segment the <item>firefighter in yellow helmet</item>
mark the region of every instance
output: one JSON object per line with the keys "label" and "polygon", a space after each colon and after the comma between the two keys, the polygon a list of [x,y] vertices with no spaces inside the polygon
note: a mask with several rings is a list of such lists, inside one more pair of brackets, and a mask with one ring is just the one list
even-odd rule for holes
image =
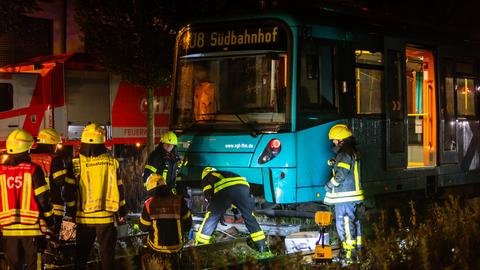
{"label": "firefighter in yellow helmet", "polygon": [[107,150],[105,146],[105,130],[100,126],[94,123],[86,126],[82,132],[79,156],[73,159],[71,165],[68,169],[65,188],[67,209],[67,215],[74,217],[77,225],[76,240],[76,269],[86,269],[87,262],[96,237],[100,247],[100,256],[103,270],[114,269],[114,254],[117,236],[115,224],[116,218],[119,224],[125,223],[125,203],[123,183],[119,176],[119,163]]}
{"label": "firefighter in yellow helmet", "polygon": [[180,166],[182,166],[176,147],[178,143],[178,139],[174,132],[170,131],[163,134],[160,139],[160,142],[153,152],[149,156],[146,164],[144,169],[143,176],[144,181],[146,181],[150,175],[154,173],[159,175],[163,177],[166,182],[167,186],[176,194],[176,180],[177,172]]}
{"label": "firefighter in yellow helmet", "polygon": [[[161,269],[180,269],[180,253],[184,244],[183,237],[190,229],[192,224],[192,220],[190,212],[182,195],[173,194],[167,186],[164,178],[157,174],[150,174],[146,183],[146,189],[152,195],[145,202],[140,219],[140,229],[148,233],[146,253],[142,256],[142,261],[143,269],[152,269],[149,262],[156,262],[154,269],[159,269],[158,267],[162,267]],[[158,266],[158,260],[163,262]],[[150,260],[151,256],[157,260]]]}
{"label": "firefighter in yellow helmet", "polygon": [[2,235],[3,249],[7,263],[12,269],[41,269],[41,253],[45,245],[45,232],[54,225],[53,212],[50,196],[50,191],[43,172],[39,166],[31,162],[29,151],[34,142],[33,137],[26,131],[22,129],[15,129],[8,137],[6,143],[8,158],[0,167],[0,178],[2,183],[0,187],[0,226]]}
{"label": "firefighter in yellow helmet", "polygon": [[236,206],[244,219],[246,226],[250,233],[251,238],[255,244],[258,251],[268,253],[265,234],[258,223],[253,214],[255,207],[255,203],[250,191],[249,184],[246,178],[229,171],[223,171],[210,167],[205,167],[202,172],[201,179],[201,183],[205,198],[208,203],[207,212],[203,221],[196,235],[195,245],[209,244],[211,241],[211,235],[215,230],[218,223],[225,213],[232,205]]}
{"label": "firefighter in yellow helmet", "polygon": [[46,179],[50,186],[52,201],[54,209],[55,227],[54,233],[58,235],[64,214],[64,201],[62,197],[62,188],[63,190],[65,176],[67,171],[64,159],[57,153],[58,147],[61,142],[61,138],[55,129],[49,128],[45,128],[39,132],[36,140],[37,144],[36,148],[31,150],[31,155],[32,162],[40,166],[43,170]]}
{"label": "firefighter in yellow helmet", "polygon": [[328,163],[332,167],[333,175],[329,181],[325,184],[326,194],[324,202],[334,206],[335,210],[336,230],[342,243],[342,253],[344,261],[347,265],[355,259],[361,247],[361,233],[360,222],[358,216],[358,209],[364,198],[360,177],[360,153],[357,147],[355,139],[349,127],[344,124],[336,124],[330,130],[328,136],[334,145],[332,150],[337,155]]}

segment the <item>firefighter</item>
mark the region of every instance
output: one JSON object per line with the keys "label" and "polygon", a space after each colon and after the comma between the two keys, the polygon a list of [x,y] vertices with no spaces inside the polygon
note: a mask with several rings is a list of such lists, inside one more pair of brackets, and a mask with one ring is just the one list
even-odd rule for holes
{"label": "firefighter", "polygon": [[167,186],[165,180],[162,176],[155,174],[151,174],[147,180],[146,184],[146,188],[153,196],[146,200],[144,205],[140,219],[140,229],[149,233],[147,240],[147,251],[146,255],[142,261],[143,269],[149,269],[148,264],[148,258],[154,256],[157,260],[161,261],[160,269],[180,269],[180,252],[183,246],[183,236],[190,230],[192,223],[191,214],[182,195],[173,194]]}
{"label": "firefighter", "polygon": [[249,185],[246,179],[232,172],[226,171],[218,171],[210,166],[203,169],[201,177],[201,183],[206,201],[208,202],[207,212],[198,232],[195,241],[195,245],[209,244],[211,241],[211,236],[220,220],[226,211],[232,204],[236,206],[244,219],[246,226],[250,233],[250,236],[259,252],[268,252],[265,235],[255,218],[253,214],[255,203],[250,191]]}
{"label": "firefighter", "polygon": [[363,192],[360,179],[360,154],[356,145],[356,142],[349,127],[344,124],[337,124],[331,128],[328,135],[334,146],[332,150],[336,153],[336,157],[328,162],[332,166],[333,176],[325,185],[326,195],[324,200],[325,204],[334,205],[336,226],[337,232],[342,243],[342,247],[345,263],[350,264],[355,258],[357,253],[360,249],[362,240],[361,235],[360,223],[357,211],[364,198]]}
{"label": "firefighter", "polygon": [[54,221],[53,216],[53,207],[51,203],[49,186],[46,181],[43,171],[39,166],[31,162],[29,151],[34,142],[33,137],[26,131],[22,129],[15,129],[8,137],[6,143],[8,158],[0,167],[0,187],[1,199],[0,226],[3,237],[3,249],[7,263],[12,268],[16,270],[25,269],[41,269],[41,253],[45,245],[45,234],[48,228],[53,230]]}
{"label": "firefighter", "polygon": [[31,151],[31,155],[32,162],[37,164],[42,168],[45,175],[45,178],[50,187],[50,188],[54,210],[55,228],[54,234],[58,235],[60,231],[60,228],[64,214],[64,201],[62,197],[62,190],[67,169],[63,158],[57,154],[58,145],[61,143],[61,139],[58,133],[53,128],[47,128],[40,131],[37,137],[37,147]]}
{"label": "firefighter", "polygon": [[119,176],[119,162],[109,154],[105,146],[105,130],[99,125],[93,123],[86,126],[82,132],[79,156],[73,159],[68,169],[65,188],[67,211],[68,215],[74,217],[77,226],[76,239],[76,258],[75,263],[76,269],[86,269],[89,256],[96,237],[99,244],[102,270],[114,269],[114,257],[117,234],[115,225],[116,217],[119,224],[125,223],[125,204],[123,184]]}
{"label": "firefighter", "polygon": [[180,166],[182,166],[176,147],[178,141],[177,137],[174,132],[170,131],[165,133],[161,136],[159,145],[155,149],[149,156],[143,172],[143,178],[145,182],[151,174],[155,173],[161,176],[165,180],[167,185],[173,193],[176,193],[176,180],[177,172]]}

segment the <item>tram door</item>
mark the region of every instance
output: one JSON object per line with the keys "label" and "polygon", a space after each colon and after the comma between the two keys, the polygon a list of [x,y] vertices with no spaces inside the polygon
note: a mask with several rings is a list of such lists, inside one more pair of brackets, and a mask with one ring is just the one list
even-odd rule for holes
{"label": "tram door", "polygon": [[437,145],[436,141],[437,135],[437,118],[435,71],[434,55],[431,51],[410,46],[406,46],[406,68],[405,73],[407,113],[408,133],[408,162],[407,166],[410,168],[435,166],[437,161],[436,158]]}

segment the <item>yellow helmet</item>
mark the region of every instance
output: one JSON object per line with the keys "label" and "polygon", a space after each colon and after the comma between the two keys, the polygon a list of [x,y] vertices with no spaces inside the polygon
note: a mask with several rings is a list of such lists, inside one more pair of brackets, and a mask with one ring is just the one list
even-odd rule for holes
{"label": "yellow helmet", "polygon": [[22,129],[17,129],[13,131],[12,131],[7,138],[6,142],[7,152],[9,154],[13,154],[22,153],[27,151],[31,148],[34,143],[34,140],[32,136],[26,131]]}
{"label": "yellow helmet", "polygon": [[81,140],[82,143],[93,144],[101,144],[105,142],[105,130],[100,126],[97,124],[94,123],[87,125],[84,129],[82,133]]}
{"label": "yellow helmet", "polygon": [[56,131],[55,129],[50,128],[46,128],[42,130],[41,130],[38,135],[37,138],[37,143],[43,144],[47,144],[54,145],[61,143],[61,139],[59,135]]}
{"label": "yellow helmet", "polygon": [[201,179],[204,179],[208,173],[213,172],[211,171],[216,171],[216,169],[212,167],[205,167],[202,172]]}
{"label": "yellow helmet", "polygon": [[174,132],[170,131],[163,134],[162,135],[159,142],[167,144],[176,145],[178,144],[178,140],[177,137]]}
{"label": "yellow helmet", "polygon": [[335,139],[338,140],[343,140],[347,138],[352,136],[352,133],[348,126],[344,124],[336,124],[338,125],[334,125],[330,130],[328,136],[330,141]]}
{"label": "yellow helmet", "polygon": [[161,176],[157,174],[151,174],[147,179],[145,186],[146,186],[146,190],[149,191],[157,187],[162,186],[166,186],[166,182],[164,178]]}

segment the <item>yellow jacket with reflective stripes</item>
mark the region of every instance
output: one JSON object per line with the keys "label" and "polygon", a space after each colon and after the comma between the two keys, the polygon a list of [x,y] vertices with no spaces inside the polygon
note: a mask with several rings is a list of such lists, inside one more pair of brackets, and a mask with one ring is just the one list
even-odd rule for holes
{"label": "yellow jacket with reflective stripes", "polygon": [[[75,218],[77,223],[86,224],[106,224],[115,222],[116,214],[121,217],[125,216],[125,200],[123,184],[122,180],[118,177],[119,171],[119,162],[107,152],[103,145],[82,145],[79,157],[73,159],[69,167],[65,181],[65,198],[67,211],[67,215]],[[92,156],[86,156],[82,154],[82,146],[89,147],[87,153],[91,150]]]}
{"label": "yellow jacket with reflective stripes", "polygon": [[78,181],[78,186],[81,196],[79,196],[79,208],[82,212],[89,213],[100,211],[117,212],[120,206],[120,201],[119,190],[117,182],[117,177],[118,161],[106,153],[101,155],[93,157],[86,157],[81,154],[79,158],[80,168],[80,177]]}

